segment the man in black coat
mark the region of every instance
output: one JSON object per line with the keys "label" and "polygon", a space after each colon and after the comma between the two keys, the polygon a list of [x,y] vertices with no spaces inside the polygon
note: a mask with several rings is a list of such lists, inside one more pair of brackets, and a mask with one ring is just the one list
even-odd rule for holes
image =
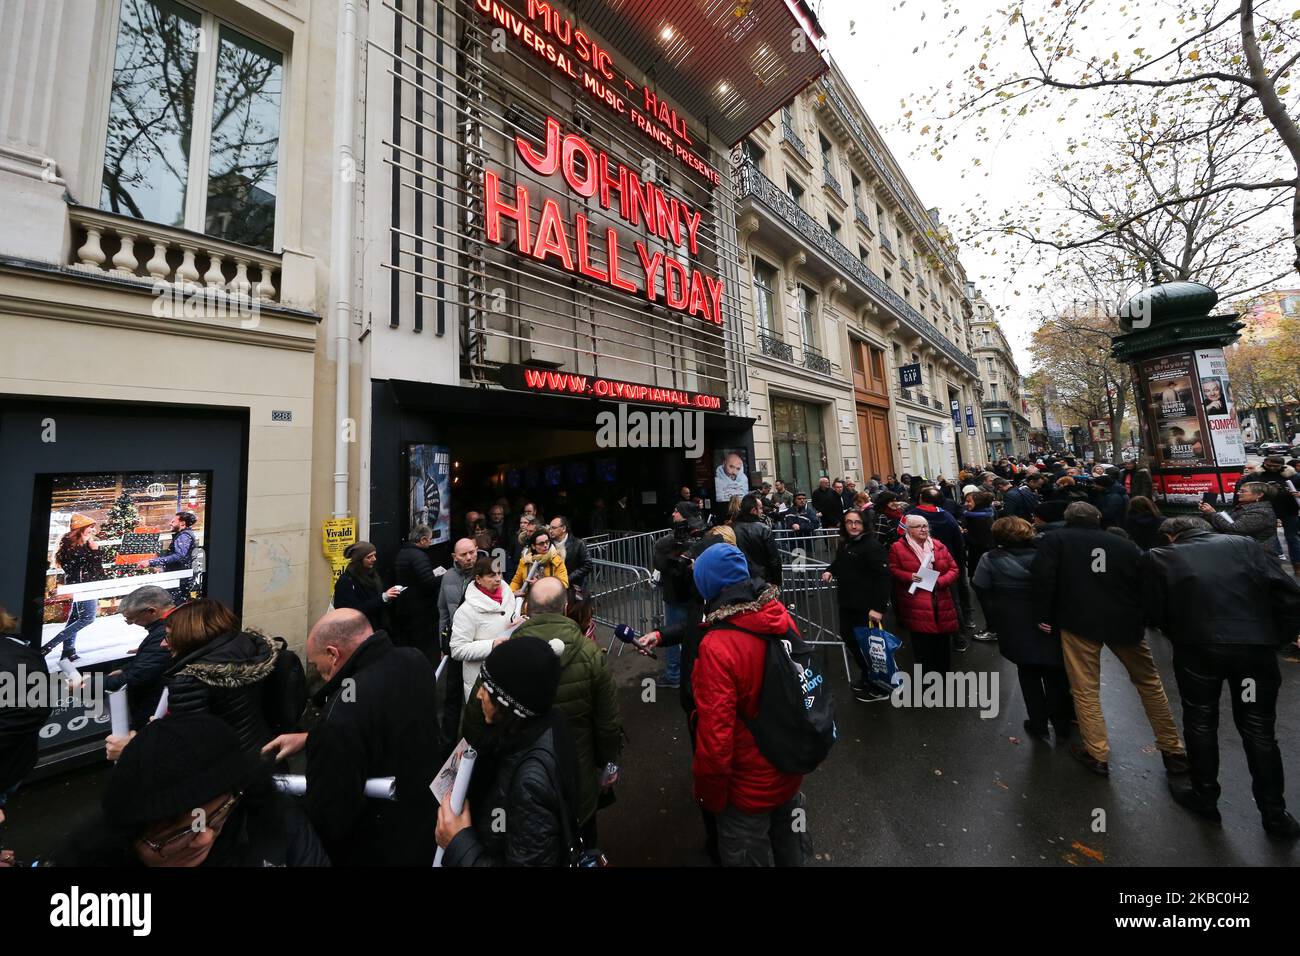
{"label": "man in black coat", "polygon": [[812,492],[811,502],[813,507],[818,514],[823,528],[833,528],[838,526],[843,509],[842,496],[831,486],[829,478],[824,476],[819,479],[819,487]]}
{"label": "man in black coat", "polygon": [[578,588],[585,587],[585,582],[591,571],[591,564],[584,541],[575,535],[571,534],[568,519],[562,515],[556,515],[551,520],[547,529],[553,545],[563,556],[570,586]]}
{"label": "man in black coat", "polygon": [[[704,518],[692,502],[684,500],[677,504],[672,513],[672,532],[655,539],[652,556],[653,568],[659,575],[658,583],[662,593],[665,611],[664,628],[674,628],[685,624],[693,615],[698,622],[703,603],[694,584],[692,560],[704,530]],[[656,681],[657,685],[666,688],[677,688],[681,686],[681,646],[674,645],[666,647],[665,669]]]}
{"label": "man in black coat", "polygon": [[398,643],[420,650],[436,668],[440,655],[438,636],[440,579],[427,549],[433,544],[433,530],[426,525],[418,525],[411,530],[410,538],[402,544],[395,560],[395,583],[405,588],[400,600],[394,606]]}
{"label": "man in black coat", "polygon": [[1153,549],[1142,557],[1145,605],[1152,624],[1160,628],[1173,645],[1173,665],[1181,697],[1190,766],[1190,785],[1177,786],[1170,780],[1171,794],[1179,804],[1216,822],[1220,821],[1217,734],[1222,684],[1228,680],[1233,719],[1245,748],[1254,797],[1267,833],[1292,840],[1300,835],[1300,825],[1285,808],[1283,763],[1275,735],[1276,707],[1281,681],[1276,651],[1300,630],[1300,587],[1270,554],[1243,538],[1213,533],[1200,517],[1178,517],[1163,522],[1159,532],[1171,545]]}
{"label": "man in black coat", "polygon": [[749,565],[750,576],[779,587],[782,580],[781,558],[772,530],[763,519],[761,502],[757,494],[751,493],[742,498],[740,514],[737,518],[734,527],[736,545],[745,555]]}
{"label": "man in black coat", "polygon": [[[51,713],[50,701],[20,700],[16,703],[34,706],[0,706],[0,822],[4,819],[3,809],[6,802],[37,762],[39,733]],[[49,671],[40,650],[17,634],[17,621],[0,608],[0,675],[7,675],[15,690],[28,688],[30,675],[35,674],[45,678]]]}
{"label": "man in black coat", "polygon": [[[306,810],[334,865],[393,865],[429,867],[435,854],[436,805],[429,786],[439,770],[439,732],[435,702],[435,672],[427,657],[413,648],[396,648],[384,632],[373,632],[363,614],[351,609],[339,609],[322,616],[308,636],[306,654],[327,683],[314,700],[321,708],[321,719],[309,733],[279,736],[264,748],[281,759],[307,747]],[[396,800],[367,799],[363,790],[367,778],[395,776]]]}
{"label": "man in black coat", "polygon": [[1188,760],[1145,634],[1139,547],[1129,541],[1101,530],[1101,513],[1087,502],[1076,502],[1065,508],[1065,527],[1040,539],[1033,565],[1035,614],[1040,631],[1060,636],[1083,746],[1072,745],[1071,752],[1091,771],[1108,776],[1109,745],[1100,699],[1102,645],[1108,646],[1124,665],[1139,694],[1169,773],[1186,773]]}
{"label": "man in black coat", "polygon": [[1011,490],[1003,498],[1003,517],[1019,517],[1031,522],[1034,510],[1041,501],[1041,490],[1045,482],[1045,476],[1036,473],[1025,478],[1024,484]]}
{"label": "man in black coat", "polygon": [[139,731],[146,725],[157,709],[164,685],[164,675],[173,662],[170,650],[163,644],[166,634],[166,618],[175,607],[172,593],[160,587],[147,585],[128,593],[119,606],[119,610],[128,624],[144,627],[147,633],[133,656],[119,669],[105,676],[104,689],[108,694],[127,687],[131,730]]}

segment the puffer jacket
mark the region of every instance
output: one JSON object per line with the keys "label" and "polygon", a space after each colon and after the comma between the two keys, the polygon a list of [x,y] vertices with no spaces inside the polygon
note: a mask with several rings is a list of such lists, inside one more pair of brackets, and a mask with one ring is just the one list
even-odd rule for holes
{"label": "puffer jacket", "polygon": [[1262,468],[1256,471],[1245,473],[1237,483],[1234,491],[1238,491],[1243,484],[1255,481],[1275,485],[1276,493],[1270,501],[1278,519],[1297,515],[1300,511],[1300,504],[1287,487],[1287,481],[1291,482],[1292,486],[1300,490],[1300,479],[1297,479],[1297,471],[1289,466],[1284,466],[1279,472],[1274,473]]}
{"label": "puffer jacket", "polygon": [[956,633],[960,627],[951,591],[960,574],[955,561],[943,542],[932,538],[934,553],[933,568],[940,574],[932,593],[919,588],[913,593],[909,593],[913,575],[919,571],[920,561],[906,541],[901,539],[891,546],[889,554],[889,569],[894,581],[896,614],[901,623],[911,632],[930,634]]}
{"label": "puffer jacket", "polygon": [[1276,553],[1278,548],[1276,532],[1278,518],[1273,506],[1268,500],[1260,500],[1246,504],[1238,504],[1231,510],[1231,522],[1221,513],[1206,513],[1205,517],[1216,530],[1223,533],[1251,537],[1271,553]]}
{"label": "puffer jacket", "polygon": [[266,716],[266,682],[274,670],[280,647],[270,638],[257,632],[241,631],[221,635],[172,664],[165,676],[169,714],[211,713],[233,727],[245,752],[257,754],[273,735]]}
{"label": "puffer jacket", "polygon": [[768,812],[793,798],[801,787],[802,775],[779,772],[762,753],[746,723],[757,715],[765,670],[768,642],[763,638],[727,626],[732,624],[760,634],[786,634],[794,625],[786,609],[777,599],[778,588],[751,579],[723,590],[706,608],[706,625],[712,625],[702,640],[691,679],[695,703],[696,744],[693,765],[695,799],[706,812],[720,813],[730,805],[745,813]]}
{"label": "puffer jacket", "polygon": [[1037,549],[1032,546],[1009,549],[998,547],[985,553],[976,568],[971,582],[985,611],[991,629],[997,633],[999,650],[1003,657],[1017,665],[1065,667],[1060,640],[1038,630],[1033,607],[1033,583],[1032,565]]}
{"label": "puffer jacket", "polygon": [[[530,578],[557,576],[567,589],[569,585],[569,577],[563,556],[553,546],[544,554],[539,556],[534,554],[529,549],[520,555],[518,567],[509,586],[511,591],[519,591]],[[541,566],[534,576],[532,566],[539,562]]]}
{"label": "puffer jacket", "polygon": [[514,620],[515,598],[508,589],[503,589],[503,603],[498,603],[485,593],[472,581],[465,591],[465,597],[455,613],[450,640],[450,653],[452,658],[462,663],[463,690],[467,700],[478,676],[483,662],[491,652],[495,639],[503,636],[503,632]]}
{"label": "puffer jacket", "polygon": [[[444,867],[522,866],[545,867],[567,866],[573,837],[572,824],[566,822],[567,809],[557,734],[563,732],[563,716],[552,710],[551,716],[533,719],[539,725],[526,731],[522,740],[503,753],[479,757],[468,796],[472,825],[459,832],[446,847],[443,863]],[[540,728],[542,732],[535,736],[529,731]]]}
{"label": "puffer jacket", "polygon": [[1156,548],[1142,556],[1143,602],[1151,624],[1159,628],[1174,645],[1266,645],[1278,647],[1294,639],[1300,628],[1300,586],[1275,558],[1238,537],[1231,538],[1205,530],[1186,531],[1172,544]]}
{"label": "puffer jacket", "polygon": [[[607,763],[616,762],[621,752],[624,734],[618,704],[616,684],[596,643],[586,638],[570,618],[556,613],[532,614],[511,638],[530,637],[547,641],[558,640],[565,646],[561,655],[561,671],[555,705],[565,717],[575,751],[578,776],[575,812],[580,824],[585,824],[596,812],[599,795],[599,775]],[[474,744],[485,726],[477,694],[470,694],[465,708],[463,735]]]}

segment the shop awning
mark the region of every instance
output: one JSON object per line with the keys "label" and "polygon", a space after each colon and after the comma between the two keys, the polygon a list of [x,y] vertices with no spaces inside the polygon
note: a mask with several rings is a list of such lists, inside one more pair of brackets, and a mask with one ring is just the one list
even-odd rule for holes
{"label": "shop awning", "polygon": [[580,18],[650,78],[650,82],[729,146],[740,141],[829,68],[824,32],[805,0],[657,0],[603,0],[577,5]]}

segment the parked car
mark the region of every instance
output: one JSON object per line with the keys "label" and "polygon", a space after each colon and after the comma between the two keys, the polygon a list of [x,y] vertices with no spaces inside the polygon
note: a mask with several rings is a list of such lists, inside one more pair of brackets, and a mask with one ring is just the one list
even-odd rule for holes
{"label": "parked car", "polygon": [[1260,454],[1260,445],[1256,442],[1248,442],[1244,444],[1244,450],[1246,454]]}
{"label": "parked car", "polygon": [[1292,448],[1288,443],[1278,442],[1264,442],[1259,444],[1258,449],[1258,453],[1262,455],[1283,454],[1288,454]]}

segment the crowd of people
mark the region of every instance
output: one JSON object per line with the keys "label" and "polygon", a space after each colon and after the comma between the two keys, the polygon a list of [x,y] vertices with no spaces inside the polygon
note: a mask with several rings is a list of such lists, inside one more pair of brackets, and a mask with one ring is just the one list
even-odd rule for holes
{"label": "crowd of people", "polygon": [[[780,709],[781,666],[801,639],[781,595],[784,559],[777,536],[838,533],[821,578],[836,589],[840,634],[858,669],[851,693],[862,704],[889,699],[858,639],[866,628],[896,631],[922,674],[948,673],[973,640],[993,645],[1016,668],[1030,737],[1063,745],[1092,773],[1109,774],[1109,741],[1100,699],[1103,646],[1122,664],[1141,700],[1178,804],[1203,817],[1218,820],[1218,710],[1225,680],[1265,831],[1286,839],[1300,835],[1284,801],[1282,760],[1275,733],[1280,651],[1300,633],[1300,586],[1284,565],[1279,526],[1296,561],[1294,466],[1275,458],[1242,477],[1230,510],[1165,516],[1155,502],[1151,473],[1134,465],[1086,467],[1070,457],[1047,457],[961,472],[955,480],[873,475],[861,491],[852,480],[822,478],[810,496],[779,481],[708,510],[686,490],[671,512],[671,530],[654,541],[652,565],[666,612],[661,628],[623,637],[665,661],[658,685],[679,691],[707,852],[721,865],[798,865],[804,858],[802,775],[821,758],[792,760],[789,752],[809,752],[805,715]],[[626,740],[615,683],[595,635],[589,550],[562,513],[547,519],[527,501],[512,515],[502,503],[465,514],[446,569],[434,565],[431,528],[416,525],[393,558],[394,583],[384,582],[374,544],[351,544],[328,611],[312,626],[303,650],[314,679],[285,641],[245,626],[231,609],[210,597],[181,603],[161,587],[143,586],[125,597],[119,611],[146,634],[127,664],[107,676],[107,689],[128,691],[130,731],[105,741],[113,767],[96,816],[41,860],[50,865],[430,865],[440,848],[443,866],[600,865],[599,811],[612,801]],[[49,711],[9,706],[0,713],[0,810],[36,761],[36,736]],[[431,785],[461,739],[478,755],[463,808],[435,798]],[[0,613],[0,669],[40,669],[41,652],[20,637],[16,619]],[[1183,714],[1181,735],[1148,640],[1152,628],[1170,641]],[[271,775],[301,768],[307,781],[300,801],[279,792]],[[367,780],[393,778],[392,800],[366,795]]]}

